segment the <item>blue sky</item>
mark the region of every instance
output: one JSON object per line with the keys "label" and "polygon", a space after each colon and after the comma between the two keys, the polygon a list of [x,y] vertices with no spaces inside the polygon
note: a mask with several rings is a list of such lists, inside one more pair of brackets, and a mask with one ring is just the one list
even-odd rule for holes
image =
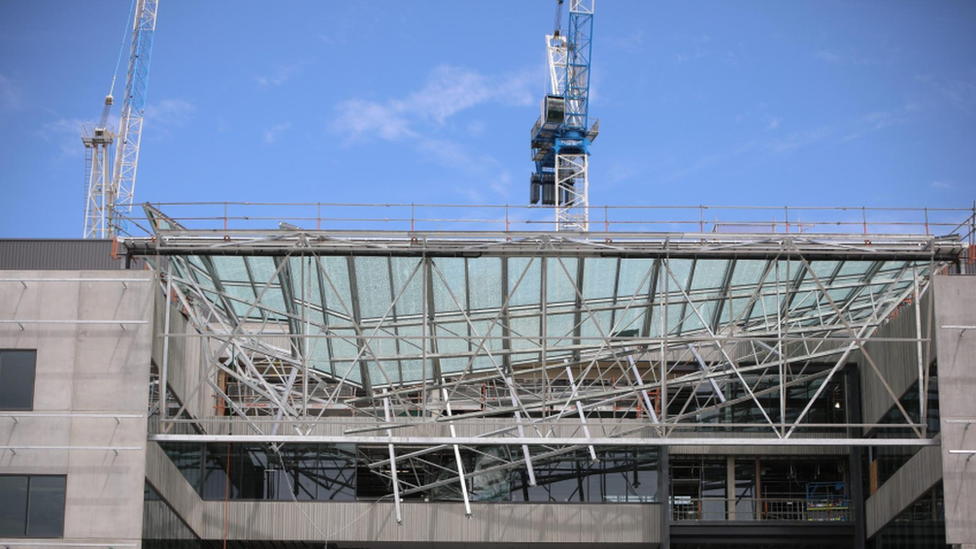
{"label": "blue sky", "polygon": [[[530,170],[528,135],[545,88],[543,35],[551,31],[554,9],[552,0],[432,1],[200,2],[161,0],[136,194],[136,201],[210,201],[526,203]],[[967,1],[667,2],[596,0],[592,115],[601,120],[601,134],[591,150],[592,204],[716,204],[767,205],[970,206],[976,195],[976,3]],[[0,237],[75,237],[81,235],[84,187],[80,124],[97,118],[109,86],[130,1],[74,2],[0,0]]]}

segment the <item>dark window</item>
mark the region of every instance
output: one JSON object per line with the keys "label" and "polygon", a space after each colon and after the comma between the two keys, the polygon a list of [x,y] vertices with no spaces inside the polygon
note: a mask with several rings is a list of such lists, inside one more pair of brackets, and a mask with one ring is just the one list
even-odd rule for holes
{"label": "dark window", "polygon": [[63,536],[66,476],[8,476],[0,476],[0,537],[37,537],[54,538]]}
{"label": "dark window", "polygon": [[33,409],[33,401],[36,355],[36,350],[0,350],[0,410],[16,411]]}

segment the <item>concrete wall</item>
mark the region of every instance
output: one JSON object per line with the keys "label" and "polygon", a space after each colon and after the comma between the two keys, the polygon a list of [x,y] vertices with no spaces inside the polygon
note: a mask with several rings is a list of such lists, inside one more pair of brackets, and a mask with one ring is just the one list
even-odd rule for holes
{"label": "concrete wall", "polygon": [[[0,281],[0,320],[136,320],[138,324],[87,324],[72,322],[48,324],[0,324],[0,349],[37,349],[36,375],[33,412],[18,412],[17,424],[9,417],[0,417],[0,446],[56,446],[72,448],[62,450],[40,449],[0,450],[0,474],[67,474],[64,543],[110,544],[117,547],[140,546],[145,468],[146,420],[152,327],[150,323],[155,289],[152,273],[145,271],[0,271],[0,278],[22,280],[23,282]],[[132,447],[136,450],[84,450],[82,446]],[[35,541],[45,547],[59,547],[58,540],[16,540],[11,542]],[[122,414],[136,417],[89,417],[93,414]],[[45,279],[70,279],[66,281],[39,281]]]}
{"label": "concrete wall", "polygon": [[950,326],[976,326],[976,276],[937,276],[934,281],[936,318],[935,323],[938,343],[939,396],[940,402],[946,524],[946,541],[951,544],[976,544],[976,479],[976,460],[967,455],[950,454],[950,450],[963,450],[976,451],[976,424],[954,423],[960,420],[976,420],[976,329],[962,330]]}

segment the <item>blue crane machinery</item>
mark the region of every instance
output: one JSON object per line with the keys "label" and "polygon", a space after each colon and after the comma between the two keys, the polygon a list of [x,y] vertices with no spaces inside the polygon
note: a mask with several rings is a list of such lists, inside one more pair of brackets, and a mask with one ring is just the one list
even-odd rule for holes
{"label": "blue crane machinery", "polygon": [[[111,239],[125,230],[125,220],[132,208],[144,116],[144,112],[158,5],[158,0],[134,0],[131,43],[125,90],[118,131],[114,133],[108,124],[109,113],[114,101],[115,76],[105,101],[102,115],[98,123],[89,131],[84,131],[82,140],[86,150],[86,193],[84,225],[84,239]],[[113,164],[109,164],[109,151],[114,142],[116,145]]]}
{"label": "blue crane machinery", "polygon": [[599,133],[599,120],[589,125],[589,106],[594,0],[570,0],[569,22],[566,34],[561,33],[561,13],[564,0],[557,0],[555,32],[545,37],[550,85],[549,90],[542,103],[542,113],[531,129],[531,147],[535,170],[530,177],[530,203],[554,207],[556,231],[589,231],[588,170],[589,147]]}

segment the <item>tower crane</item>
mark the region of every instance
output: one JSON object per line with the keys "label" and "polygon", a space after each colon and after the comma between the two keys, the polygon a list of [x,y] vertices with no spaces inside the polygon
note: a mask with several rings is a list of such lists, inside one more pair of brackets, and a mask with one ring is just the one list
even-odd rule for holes
{"label": "tower crane", "polygon": [[[125,226],[124,217],[130,212],[133,200],[144,116],[145,103],[158,5],[158,0],[135,0],[131,45],[123,103],[118,130],[115,134],[108,125],[108,116],[114,101],[113,95],[115,80],[113,76],[112,88],[105,100],[103,112],[98,124],[82,137],[86,152],[86,189],[84,238],[93,239],[114,238]],[[110,169],[108,152],[114,142],[116,146],[113,162]]]}
{"label": "tower crane", "polygon": [[546,46],[550,87],[542,103],[542,114],[531,129],[531,147],[535,170],[530,177],[530,202],[555,207],[556,230],[589,231],[588,170],[589,146],[599,134],[599,120],[590,125],[588,119],[594,0],[570,0],[568,31],[564,35],[560,29],[563,0],[557,0],[556,22],[554,32],[546,37]]}

